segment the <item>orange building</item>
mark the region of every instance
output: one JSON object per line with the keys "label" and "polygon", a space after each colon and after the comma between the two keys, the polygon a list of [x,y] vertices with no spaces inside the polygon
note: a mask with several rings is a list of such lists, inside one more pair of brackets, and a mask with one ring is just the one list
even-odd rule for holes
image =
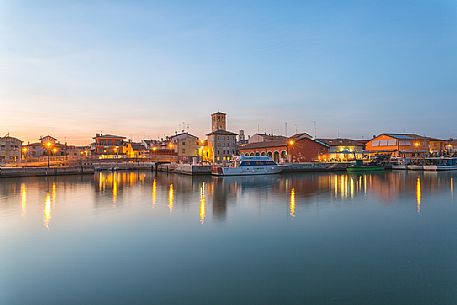
{"label": "orange building", "polygon": [[94,136],[95,143],[93,143],[93,154],[101,157],[102,158],[112,158],[118,157],[124,154],[124,144],[125,137],[107,134],[96,134],[95,138]]}
{"label": "orange building", "polygon": [[328,156],[329,146],[322,142],[317,140],[313,140],[309,135],[305,133],[296,134],[287,139],[281,140],[276,140],[253,143],[244,145],[239,147],[240,154],[248,156],[270,156],[274,161],[282,163],[285,162],[307,162],[325,160]]}
{"label": "orange building", "polygon": [[429,138],[415,134],[400,134],[384,133],[386,134],[381,134],[368,141],[365,148],[366,152],[370,155],[388,155],[398,157],[424,157],[428,155],[430,148],[430,138]]}

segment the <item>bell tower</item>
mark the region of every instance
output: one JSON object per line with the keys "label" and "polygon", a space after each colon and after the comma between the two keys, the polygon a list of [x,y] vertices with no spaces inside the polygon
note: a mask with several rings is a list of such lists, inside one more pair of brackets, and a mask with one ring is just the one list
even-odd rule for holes
{"label": "bell tower", "polygon": [[226,130],[226,113],[218,112],[211,114],[212,120],[212,132],[216,131],[217,130]]}

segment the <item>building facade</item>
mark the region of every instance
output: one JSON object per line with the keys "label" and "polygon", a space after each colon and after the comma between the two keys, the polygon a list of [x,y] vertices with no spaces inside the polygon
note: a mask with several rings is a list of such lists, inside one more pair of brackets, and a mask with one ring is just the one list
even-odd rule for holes
{"label": "building facade", "polygon": [[429,154],[430,144],[430,139],[426,137],[415,134],[397,134],[387,133],[385,134],[381,134],[368,141],[365,148],[366,152],[370,155],[385,155],[397,157],[413,158],[416,157],[425,157]]}
{"label": "building facade", "polygon": [[348,139],[337,138],[335,139],[318,139],[319,141],[324,143],[329,146],[328,161],[337,162],[345,162],[363,158],[363,153],[365,148],[365,144],[361,142],[356,140]]}
{"label": "building facade", "polygon": [[98,134],[93,138],[94,142],[91,148],[92,154],[100,157],[101,158],[116,158],[125,156],[125,151],[124,146],[126,137],[108,134]]}
{"label": "building facade", "polygon": [[193,157],[198,156],[199,152],[199,141],[198,137],[193,135],[186,132],[182,132],[173,136],[169,138],[171,144],[172,144],[175,151],[179,158],[184,159],[192,158]]}
{"label": "building facade", "polygon": [[22,149],[22,141],[16,138],[15,138],[8,135],[4,137],[0,137],[0,164],[7,164],[19,162],[21,161]]}
{"label": "building facade", "polygon": [[211,122],[212,132],[207,135],[207,148],[202,150],[206,150],[206,156],[202,159],[212,162],[218,162],[227,161],[231,160],[234,156],[238,154],[237,147],[237,134],[226,130],[227,125],[226,114],[221,112],[211,114]]}
{"label": "building facade", "polygon": [[293,135],[289,138],[269,141],[258,142],[240,146],[239,150],[241,155],[252,156],[270,156],[276,163],[297,162],[305,162],[322,161],[328,158],[329,146],[322,142],[310,138],[309,134],[303,133]]}
{"label": "building facade", "polygon": [[207,135],[208,139],[208,143],[207,158],[213,162],[227,161],[231,160],[233,156],[237,155],[237,143],[236,138],[237,134],[224,130],[217,130]]}

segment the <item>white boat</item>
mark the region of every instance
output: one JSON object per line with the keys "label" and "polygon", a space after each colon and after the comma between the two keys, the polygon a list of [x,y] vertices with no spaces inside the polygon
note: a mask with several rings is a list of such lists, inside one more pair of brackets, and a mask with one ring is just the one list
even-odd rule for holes
{"label": "white boat", "polygon": [[423,170],[424,168],[424,166],[422,165],[408,164],[410,165],[406,165],[406,169],[409,170]]}
{"label": "white boat", "polygon": [[399,158],[393,157],[390,159],[390,163],[393,170],[406,170],[409,163],[409,159],[405,158]]}
{"label": "white boat", "polygon": [[259,175],[279,174],[282,170],[281,167],[268,156],[242,156],[235,159],[233,166],[216,166],[218,165],[212,167],[212,174],[218,176],[236,176]]}
{"label": "white boat", "polygon": [[440,157],[438,158],[427,158],[426,161],[426,165],[423,166],[424,170],[429,171],[442,171],[457,170],[457,158],[455,157]]}

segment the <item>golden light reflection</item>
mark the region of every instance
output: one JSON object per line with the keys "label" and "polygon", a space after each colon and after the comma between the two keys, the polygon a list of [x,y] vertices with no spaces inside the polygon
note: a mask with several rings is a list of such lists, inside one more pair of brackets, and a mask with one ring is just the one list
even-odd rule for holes
{"label": "golden light reflection", "polygon": [[169,188],[168,197],[168,206],[170,210],[170,212],[172,212],[174,200],[174,193],[173,184],[170,184]]}
{"label": "golden light reflection", "polygon": [[355,185],[354,180],[351,176],[350,183],[350,197],[353,198],[354,198],[355,190]]}
{"label": "golden light reflection", "polygon": [[417,213],[420,214],[421,210],[421,181],[420,177],[417,177],[416,186],[416,196],[417,206],[416,204]]}
{"label": "golden light reflection", "polygon": [[296,189],[292,188],[290,194],[290,202],[289,204],[290,216],[295,217],[296,200],[295,195],[295,190]]}
{"label": "golden light reflection", "polygon": [[49,229],[49,225],[51,218],[51,196],[49,192],[46,193],[43,215],[44,227],[48,229]]}
{"label": "golden light reflection", "polygon": [[114,205],[117,201],[118,193],[119,188],[118,173],[113,173],[112,188],[112,199]]}
{"label": "golden light reflection", "polygon": [[200,220],[201,224],[203,224],[206,217],[206,212],[205,195],[205,184],[204,181],[200,189]]}
{"label": "golden light reflection", "polygon": [[25,215],[26,213],[26,209],[27,195],[27,191],[25,183],[21,183],[21,207],[22,215]]}
{"label": "golden light reflection", "polygon": [[154,179],[152,185],[152,203],[154,206],[156,202],[157,190],[157,183],[156,179]]}
{"label": "golden light reflection", "polygon": [[55,181],[54,183],[53,181],[51,189],[51,194],[52,202],[55,202],[56,198],[56,194],[57,188]]}

